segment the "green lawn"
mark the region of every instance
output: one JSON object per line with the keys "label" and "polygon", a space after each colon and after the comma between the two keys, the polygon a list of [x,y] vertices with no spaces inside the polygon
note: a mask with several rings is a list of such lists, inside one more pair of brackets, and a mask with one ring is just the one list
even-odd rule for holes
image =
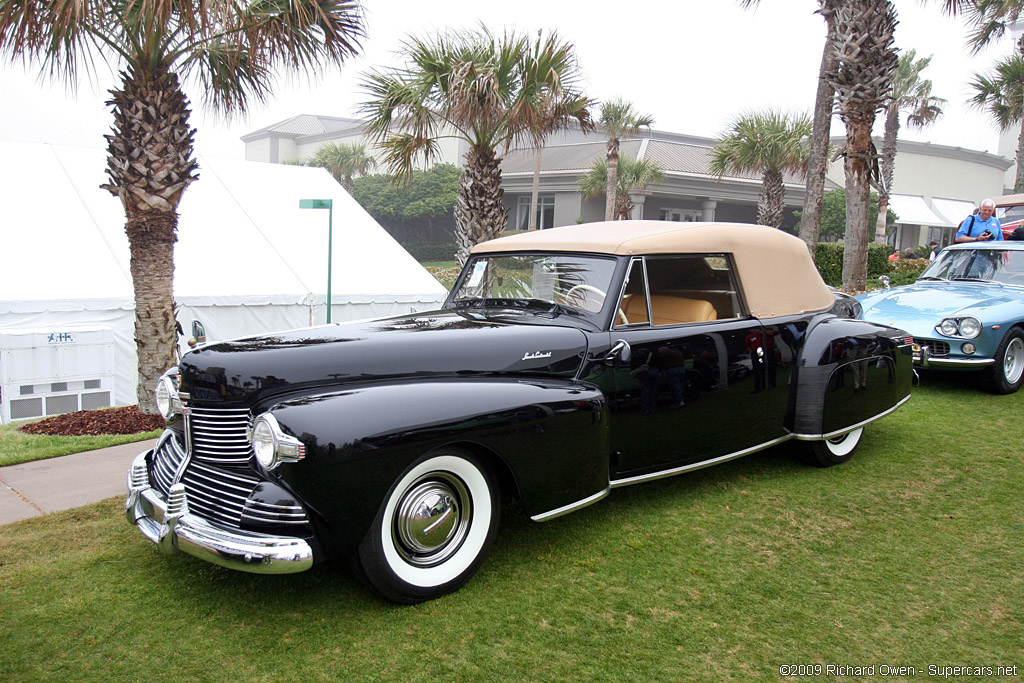
{"label": "green lawn", "polygon": [[866,680],[865,674],[782,678],[780,665],[875,666],[875,681],[883,665],[915,666],[921,674],[883,677],[887,680],[1015,680],[993,676],[944,678],[927,674],[929,666],[1016,666],[1024,667],[1024,471],[1019,450],[1024,437],[1024,392],[1003,398],[973,390],[962,378],[928,378],[906,406],[868,429],[856,458],[843,466],[822,470],[799,463],[790,444],[691,474],[615,491],[607,499],[575,514],[543,524],[532,523],[513,507],[506,510],[493,552],[478,575],[458,593],[416,607],[398,607],[375,598],[343,567],[318,566],[300,575],[265,577],[232,572],[185,556],[166,557],[124,521],[120,499],[2,527],[0,537],[0,681],[182,680],[579,681],[691,681]]}
{"label": "green lawn", "polygon": [[19,422],[0,426],[0,466],[11,465],[138,441],[159,436],[160,430],[128,435],[68,436],[54,436],[29,434],[18,431],[18,427],[24,423]]}

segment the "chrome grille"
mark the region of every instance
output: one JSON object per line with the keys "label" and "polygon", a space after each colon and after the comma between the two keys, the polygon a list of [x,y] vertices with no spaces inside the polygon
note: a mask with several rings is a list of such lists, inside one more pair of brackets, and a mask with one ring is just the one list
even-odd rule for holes
{"label": "chrome grille", "polygon": [[[226,527],[238,530],[243,522],[280,525],[306,525],[309,520],[302,506],[264,503],[248,499],[263,480],[248,466],[252,453],[247,434],[250,425],[249,412],[245,409],[191,408],[187,423],[192,443],[192,454],[179,481],[185,488],[189,512]],[[173,436],[161,442],[155,450],[150,475],[152,485],[167,496],[188,455]]]}
{"label": "chrome grille", "polygon": [[949,356],[949,345],[947,342],[935,340],[914,338],[914,342],[920,346],[926,346],[930,347],[930,352],[931,356]]}
{"label": "chrome grille", "polygon": [[191,408],[188,418],[192,449],[193,460],[224,465],[243,465],[248,463],[253,454],[248,437],[251,421],[248,409]]}
{"label": "chrome grille", "polygon": [[162,441],[154,452],[153,462],[150,474],[150,480],[152,485],[163,493],[168,494],[176,476],[186,456],[185,452],[180,446],[176,438],[172,436]]}
{"label": "chrome grille", "polygon": [[212,466],[192,459],[181,480],[186,489],[190,511],[211,521],[220,523],[235,528],[239,528],[243,509],[249,496],[259,483],[259,479],[250,472]]}

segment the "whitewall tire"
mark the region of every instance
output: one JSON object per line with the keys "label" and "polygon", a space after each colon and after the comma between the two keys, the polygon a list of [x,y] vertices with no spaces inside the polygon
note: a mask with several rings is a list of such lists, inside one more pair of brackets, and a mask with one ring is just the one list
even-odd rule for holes
{"label": "whitewall tire", "polygon": [[472,577],[484,560],[494,539],[500,515],[500,496],[493,476],[486,464],[471,454],[455,450],[427,456],[410,467],[392,487],[381,507],[371,529],[358,549],[359,569],[373,588],[390,600],[410,604],[435,598],[458,589]]}

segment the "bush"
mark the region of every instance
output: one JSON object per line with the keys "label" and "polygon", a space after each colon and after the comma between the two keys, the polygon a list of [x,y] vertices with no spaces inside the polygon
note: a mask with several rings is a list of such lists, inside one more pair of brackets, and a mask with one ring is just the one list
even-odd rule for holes
{"label": "bush", "polygon": [[[815,264],[824,281],[834,287],[841,288],[844,252],[844,244],[836,242],[818,242],[815,258]],[[869,283],[880,275],[891,273],[887,259],[891,251],[891,247],[872,243],[868,245],[868,269],[867,278]]]}
{"label": "bush", "polygon": [[457,249],[454,241],[442,243],[404,244],[405,249],[419,262],[438,262],[451,261],[455,260],[455,254]]}
{"label": "bush", "polygon": [[889,263],[891,271],[889,275],[890,281],[890,286],[896,286],[908,284],[912,284],[928,266],[930,262],[928,258],[920,258],[910,259],[900,258]]}

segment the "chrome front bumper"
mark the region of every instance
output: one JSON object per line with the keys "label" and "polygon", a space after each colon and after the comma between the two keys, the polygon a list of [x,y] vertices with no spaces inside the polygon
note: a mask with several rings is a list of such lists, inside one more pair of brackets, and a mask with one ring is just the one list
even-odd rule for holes
{"label": "chrome front bumper", "polygon": [[926,345],[913,344],[913,361],[915,366],[923,368],[956,369],[967,370],[983,368],[993,364],[995,360],[991,358],[967,358],[959,357],[951,358],[943,356],[932,356],[930,347]]}
{"label": "chrome front bumper", "polygon": [[253,573],[270,574],[296,573],[309,569],[313,563],[313,552],[309,544],[301,538],[269,535],[246,531],[231,531],[214,526],[205,520],[189,513],[185,487],[181,484],[174,485],[165,500],[161,492],[150,486],[146,463],[147,451],[135,457],[127,478],[128,496],[125,505],[126,516],[129,522],[137,526],[143,534],[168,554],[180,551],[224,567]]}

